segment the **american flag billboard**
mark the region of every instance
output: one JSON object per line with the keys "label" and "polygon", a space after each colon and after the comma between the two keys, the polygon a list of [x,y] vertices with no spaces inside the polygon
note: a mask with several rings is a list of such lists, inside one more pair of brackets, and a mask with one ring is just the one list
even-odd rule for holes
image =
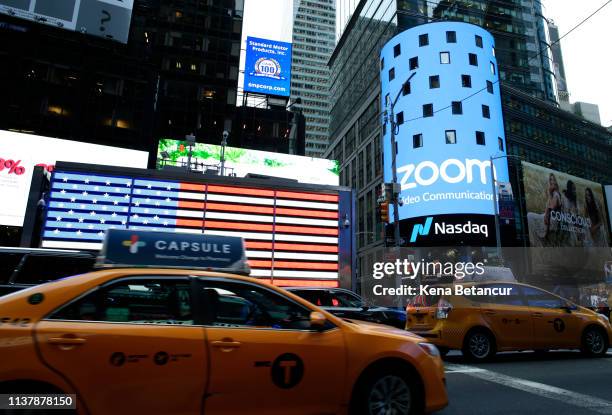
{"label": "american flag billboard", "polygon": [[56,169],[51,180],[46,213],[42,231],[41,248],[54,248],[100,250],[106,229],[123,229],[199,233],[215,235],[238,236],[244,238],[252,277],[271,278],[278,285],[299,285],[307,281],[326,286],[338,286],[340,264],[341,227],[345,214],[340,215],[341,197],[339,191],[314,191],[310,188],[296,188],[243,185],[244,179],[235,179],[231,183],[215,181],[201,182],[163,179],[154,177],[143,177],[60,170]]}

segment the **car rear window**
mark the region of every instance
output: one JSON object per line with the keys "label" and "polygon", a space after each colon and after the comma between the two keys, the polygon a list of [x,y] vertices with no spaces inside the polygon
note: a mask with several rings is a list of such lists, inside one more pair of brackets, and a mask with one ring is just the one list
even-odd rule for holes
{"label": "car rear window", "polygon": [[22,253],[2,253],[0,256],[0,284],[6,284],[13,273],[15,269],[19,263],[23,255]]}
{"label": "car rear window", "polygon": [[436,306],[442,295],[418,295],[413,297],[408,300],[408,306],[421,307],[427,307]]}
{"label": "car rear window", "polygon": [[61,256],[37,255],[28,255],[19,270],[19,273],[14,282],[21,284],[37,284],[83,273],[92,271],[95,260],[93,257]]}
{"label": "car rear window", "polygon": [[313,304],[319,306],[331,306],[329,299],[325,291],[321,290],[291,290],[291,292],[303,298]]}

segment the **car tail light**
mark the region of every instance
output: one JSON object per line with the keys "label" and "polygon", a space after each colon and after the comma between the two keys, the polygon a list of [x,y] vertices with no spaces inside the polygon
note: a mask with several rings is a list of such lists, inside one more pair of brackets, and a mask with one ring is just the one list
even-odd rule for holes
{"label": "car tail light", "polygon": [[437,305],[436,318],[439,319],[447,319],[449,314],[452,309],[452,304],[443,298],[440,298]]}

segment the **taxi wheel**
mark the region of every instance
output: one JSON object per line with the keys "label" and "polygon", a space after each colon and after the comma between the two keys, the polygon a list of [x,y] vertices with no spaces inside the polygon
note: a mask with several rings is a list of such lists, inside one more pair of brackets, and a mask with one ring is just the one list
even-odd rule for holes
{"label": "taxi wheel", "polygon": [[421,414],[423,406],[421,387],[412,374],[413,370],[405,370],[401,367],[393,367],[386,365],[371,371],[361,382],[355,393],[354,401],[351,406],[350,415],[412,415]]}
{"label": "taxi wheel", "polygon": [[594,357],[598,357],[606,355],[609,345],[607,337],[603,330],[597,327],[588,327],[584,332],[582,339],[582,345],[581,349],[584,354]]}
{"label": "taxi wheel", "polygon": [[485,361],[491,359],[496,353],[496,346],[494,337],[487,331],[483,329],[474,329],[467,334],[464,340],[464,344],[462,350],[464,357],[472,361]]}

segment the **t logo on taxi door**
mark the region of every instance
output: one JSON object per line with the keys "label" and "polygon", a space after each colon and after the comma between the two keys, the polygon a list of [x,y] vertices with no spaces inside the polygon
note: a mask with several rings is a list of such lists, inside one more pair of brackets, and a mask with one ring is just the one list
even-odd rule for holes
{"label": "t logo on taxi door", "polygon": [[304,372],[304,366],[300,357],[291,353],[285,353],[276,358],[272,364],[271,375],[273,383],[280,388],[287,389],[294,387],[302,380]]}

